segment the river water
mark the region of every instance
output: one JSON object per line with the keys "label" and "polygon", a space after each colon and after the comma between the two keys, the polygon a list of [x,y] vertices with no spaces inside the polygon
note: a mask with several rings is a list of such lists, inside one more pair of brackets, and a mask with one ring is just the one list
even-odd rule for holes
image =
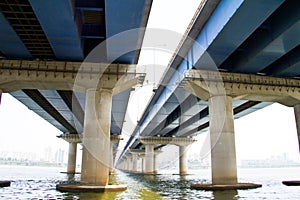
{"label": "river water", "polygon": [[55,189],[56,184],[63,183],[78,182],[80,179],[80,175],[70,176],[59,172],[66,170],[62,168],[46,167],[8,166],[0,166],[0,180],[11,180],[11,187],[0,188],[0,199],[84,199],[88,200],[99,199],[109,200],[114,199],[122,199],[136,200],[143,199],[147,200],[172,199],[216,199],[220,200],[235,199],[285,199],[291,199],[300,200],[300,186],[284,186],[280,181],[287,180],[300,180],[300,168],[254,168],[250,169],[242,168],[238,170],[239,182],[250,182],[263,184],[262,188],[247,190],[222,191],[216,192],[189,189],[189,185],[197,183],[210,183],[210,170],[206,169],[194,171],[190,171],[190,175],[183,176],[175,175],[176,171],[160,171],[158,175],[145,175],[125,173],[121,171],[117,171],[110,181],[112,183],[125,184],[129,187],[125,192],[115,192],[99,194],[95,193],[66,193],[60,192]]}

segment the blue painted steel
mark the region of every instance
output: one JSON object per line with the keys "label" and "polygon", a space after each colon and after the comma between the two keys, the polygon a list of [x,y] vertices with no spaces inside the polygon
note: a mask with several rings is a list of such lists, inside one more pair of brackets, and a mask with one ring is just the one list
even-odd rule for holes
{"label": "blue painted steel", "polygon": [[[263,0],[265,1],[257,0],[238,0],[234,1],[230,0],[222,0],[215,11],[199,35],[196,40],[200,46],[201,46],[206,50],[217,66],[218,66],[235,50],[257,29],[284,1],[285,0]],[[204,66],[206,57],[202,57],[203,55],[195,52],[195,60],[199,63],[197,68],[206,69],[211,67]],[[196,52],[198,47],[193,47]]]}
{"label": "blue painted steel", "polygon": [[1,12],[0,14],[0,51],[8,57],[10,58],[27,59],[32,59],[32,57],[30,53],[25,46],[22,41],[16,33],[9,23],[5,18]]}
{"label": "blue painted steel", "polygon": [[36,0],[29,0],[30,3],[42,27],[55,54],[58,59],[67,60],[83,60],[83,53],[81,47],[81,42],[76,25],[73,14],[73,9],[70,1],[64,0],[65,1],[59,0],[44,1]]}
{"label": "blue painted steel", "polygon": [[280,7],[265,23],[268,29],[258,32],[261,34],[255,34],[255,37],[251,37],[251,39],[248,43],[249,49],[245,54],[245,56],[240,57],[237,61],[233,63],[232,68],[235,72],[252,73],[258,72],[278,59],[299,45],[300,43],[299,32],[300,34],[300,8],[299,10],[300,3],[296,4],[292,1],[288,1]]}
{"label": "blue painted steel", "polygon": [[[117,34],[133,29],[140,28],[140,27],[144,13],[144,9],[146,0],[132,0],[128,1],[122,0],[105,0],[105,8],[106,30],[106,37],[109,38]],[[139,35],[139,30],[127,34],[123,34],[118,37],[114,37],[107,41],[107,57],[109,62],[115,62],[133,64],[135,57],[135,51],[137,47],[138,43]],[[124,52],[128,53],[124,55]],[[121,57],[118,56],[122,55]]]}
{"label": "blue painted steel", "polygon": [[280,75],[286,77],[295,77],[300,75],[300,62],[295,63],[294,65],[290,66],[281,72]]}

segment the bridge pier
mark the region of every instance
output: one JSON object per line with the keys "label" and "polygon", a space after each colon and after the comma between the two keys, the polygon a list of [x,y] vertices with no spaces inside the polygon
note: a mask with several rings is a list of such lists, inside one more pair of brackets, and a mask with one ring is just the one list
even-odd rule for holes
{"label": "bridge pier", "polygon": [[[298,104],[294,106],[294,110],[295,120],[297,131],[297,135],[299,147],[299,153],[300,151],[300,104]],[[290,180],[286,181],[282,181],[283,184],[289,186],[300,186],[300,180]]]}
{"label": "bridge pier", "polygon": [[2,93],[3,93],[1,89],[0,90],[0,104],[1,106]]}
{"label": "bridge pier", "polygon": [[145,173],[145,156],[141,156],[141,173]]}
{"label": "bridge pier", "polygon": [[179,174],[182,175],[186,175],[188,172],[187,157],[187,146],[179,146]]}
{"label": "bridge pier", "polygon": [[124,139],[119,136],[121,135],[111,135],[110,140],[110,163],[109,174],[113,174],[115,170],[114,171],[114,166],[115,158],[117,151],[113,148],[115,143],[120,142],[118,141]]}
{"label": "bridge pier", "polygon": [[[112,90],[106,89],[88,89],[86,92],[86,97],[85,118],[84,122],[83,145],[82,165],[81,174],[81,184],[90,184],[104,186],[108,184],[109,174],[109,167],[110,159],[109,161],[110,149],[110,128],[111,116],[112,94]],[[91,105],[95,105],[94,107]]]}
{"label": "bridge pier", "polygon": [[70,174],[75,174],[76,172],[76,164],[77,148],[77,144],[80,143],[81,143],[81,139],[78,134],[68,134],[66,133],[56,137],[63,139],[67,142],[69,143],[68,156],[67,172],[65,173]]}
{"label": "bridge pier", "polygon": [[67,169],[67,174],[75,174],[76,172],[76,161],[77,147],[77,143],[73,142],[69,142],[68,160]]}
{"label": "bridge pier", "polygon": [[295,121],[296,123],[297,133],[298,138],[299,150],[300,153],[300,104],[298,104],[294,106]]}
{"label": "bridge pier", "polygon": [[83,150],[82,153],[82,164],[80,185],[67,185],[61,184],[56,186],[58,190],[63,191],[112,191],[125,190],[127,187],[123,185],[108,185],[109,173],[111,166],[111,147],[110,129],[111,115],[112,97],[113,91],[110,89],[96,89],[92,88],[86,90],[86,103],[84,125],[84,131],[82,135]]}
{"label": "bridge pier", "polygon": [[192,185],[193,188],[198,189],[212,190],[223,189],[244,189],[261,187],[261,184],[241,183],[237,183],[237,174],[236,157],[234,135],[234,127],[232,103],[233,99],[266,102],[276,102],[287,106],[294,107],[298,132],[298,138],[300,138],[299,134],[300,122],[300,108],[299,104],[300,100],[300,95],[299,91],[300,81],[295,79],[280,78],[264,76],[245,74],[198,70],[189,70],[186,74],[186,81],[184,88],[199,98],[204,100],[209,101],[210,126],[212,166],[212,184],[200,184]]}
{"label": "bridge pier", "polygon": [[232,97],[224,95],[218,96],[212,96],[209,100],[209,109],[210,127],[211,149],[212,175],[212,184],[218,185],[231,184],[237,184],[237,173],[236,154],[235,149],[234,126],[233,112],[232,101],[233,103]]}
{"label": "bridge pier", "polygon": [[110,163],[109,174],[112,174],[114,171],[114,155],[113,144],[111,141],[110,146]]}
{"label": "bridge pier", "polygon": [[145,172],[143,173],[148,174],[154,174],[154,144],[146,144],[145,147]]}
{"label": "bridge pier", "polygon": [[[157,173],[156,165],[156,161],[153,161],[156,159],[156,155],[162,151],[158,150],[154,153],[154,145],[162,144],[166,145],[169,144],[173,144],[179,146],[180,150],[179,154],[179,167],[180,165],[179,171],[179,175],[183,175],[187,174],[187,146],[191,144],[196,141],[196,140],[192,138],[178,137],[165,137],[145,136],[140,136],[139,139],[145,146],[146,150],[146,165],[145,173],[150,173],[152,174]],[[147,153],[147,151],[149,152],[149,148],[151,148],[151,150],[150,150],[152,153]]]}
{"label": "bridge pier", "polygon": [[126,190],[128,186],[120,185],[108,185],[109,175],[112,165],[111,139],[111,134],[110,130],[111,122],[112,100],[113,94],[117,94],[134,86],[143,81],[144,76],[137,76],[136,72],[136,67],[132,65],[118,65],[96,64],[90,65],[87,63],[81,68],[84,68],[82,76],[77,76],[76,85],[72,88],[84,89],[86,93],[86,99],[82,142],[83,146],[81,176],[80,185],[57,185],[57,189],[61,191],[97,191],[101,192],[106,191],[119,191]]}
{"label": "bridge pier", "polygon": [[132,172],[136,172],[134,173],[138,172],[137,169],[138,154],[136,153],[131,152],[132,156]]}

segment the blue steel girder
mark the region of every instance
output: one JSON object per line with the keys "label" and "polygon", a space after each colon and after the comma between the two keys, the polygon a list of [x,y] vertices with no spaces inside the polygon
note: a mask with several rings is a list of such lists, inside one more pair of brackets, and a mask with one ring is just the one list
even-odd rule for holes
{"label": "blue steel girder", "polygon": [[[189,93],[183,90],[179,90],[171,94],[168,99],[166,103],[162,105],[158,104],[155,104],[152,109],[156,111],[156,114],[151,120],[147,127],[145,127],[145,129],[140,132],[140,134],[145,135],[149,135],[149,134],[153,135],[153,129],[159,124],[163,121],[175,110],[177,106],[186,100],[186,99],[189,95]],[[165,89],[168,90],[168,88]]]}
{"label": "blue steel girder", "polygon": [[226,61],[221,67],[233,72],[250,73],[255,73],[259,72],[284,55],[293,49],[300,44],[300,39],[298,36],[300,32],[300,1],[286,1],[242,44],[239,48],[242,51],[238,51],[231,56],[231,58]]}
{"label": "blue steel girder", "polygon": [[83,56],[80,39],[77,28],[74,18],[74,10],[73,6],[70,1],[55,0],[47,1],[33,0],[29,0],[30,3],[35,13],[38,18],[41,25],[54,52],[57,59],[64,60],[82,60]]}
{"label": "blue steel girder", "polygon": [[[198,113],[202,110],[207,106],[207,103],[202,101],[194,96],[190,95],[181,103],[176,104],[176,108],[172,110],[172,112],[166,116],[166,118],[162,121],[160,121],[159,125],[154,128],[150,133],[152,134],[150,135],[159,135],[163,136],[171,130],[179,126],[193,116]],[[147,131],[146,133],[146,128],[145,131],[140,134],[143,135],[148,135]]]}
{"label": "blue steel girder", "polygon": [[0,49],[3,54],[5,57],[14,58],[18,58],[31,59],[32,57],[30,53],[27,49],[20,38],[13,29],[8,21],[7,21],[2,13],[0,13]]}
{"label": "blue steel girder", "polygon": [[[106,40],[107,54],[107,58],[109,62],[124,63],[130,64],[137,63],[137,59],[139,55],[139,50],[141,47],[142,40],[139,40],[141,33],[143,36],[144,32],[143,28],[147,25],[146,24],[148,18],[152,2],[152,0],[133,0],[129,1],[119,0],[109,1],[111,0],[105,0],[105,8],[106,30],[106,37],[111,39]],[[123,33],[134,29],[138,29],[135,31],[133,31],[129,34]],[[139,28],[143,29],[138,30]]]}
{"label": "blue steel girder", "polygon": [[[237,1],[225,0],[220,2],[212,16],[210,18],[205,26],[196,39],[196,44],[191,49],[189,53],[193,56],[194,66],[199,69],[213,69],[220,66],[252,33],[284,2],[284,0],[267,0],[263,1],[257,0],[251,0]],[[204,50],[209,54],[207,55],[202,52]],[[208,59],[212,59],[212,61],[208,61]],[[199,46],[204,49],[199,49]]]}
{"label": "blue steel girder", "polygon": [[299,79],[300,73],[300,45],[298,45],[298,46],[277,60],[270,65],[266,68],[261,71],[262,74],[265,74],[269,76],[273,76],[290,77],[298,77]]}

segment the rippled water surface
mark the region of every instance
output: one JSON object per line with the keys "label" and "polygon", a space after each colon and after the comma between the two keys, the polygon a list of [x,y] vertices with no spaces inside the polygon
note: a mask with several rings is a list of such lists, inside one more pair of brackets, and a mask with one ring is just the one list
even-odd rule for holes
{"label": "rippled water surface", "polygon": [[281,181],[286,180],[300,180],[300,168],[279,168],[243,169],[239,169],[238,173],[239,177],[239,182],[250,182],[263,184],[262,188],[247,190],[238,190],[218,192],[213,192],[189,189],[189,185],[197,183],[210,183],[210,170],[205,170],[191,171],[191,175],[182,176],[176,175],[171,172],[163,171],[156,175],[152,175],[130,174],[119,171],[110,179],[110,183],[125,184],[129,187],[125,192],[116,192],[99,194],[95,193],[63,193],[55,190],[56,184],[63,183],[78,182],[80,179],[80,175],[70,176],[60,173],[66,169],[58,168],[11,166],[0,166],[0,180],[11,180],[11,187],[0,188],[0,199],[93,199],[132,199],[136,200],[141,199],[147,199],[151,200],[162,199],[217,199],[221,200],[234,199],[293,199],[297,200],[300,199],[300,186],[289,187],[282,185]]}

